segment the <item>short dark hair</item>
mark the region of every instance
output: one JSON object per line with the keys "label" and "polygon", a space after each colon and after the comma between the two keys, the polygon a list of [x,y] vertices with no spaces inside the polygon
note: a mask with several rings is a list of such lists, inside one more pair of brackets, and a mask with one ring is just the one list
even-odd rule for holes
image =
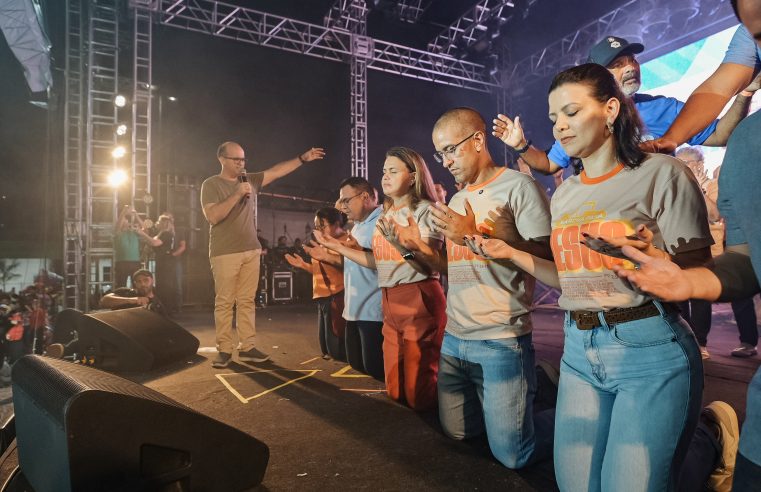
{"label": "short dark hair", "polygon": [[325,207],[317,210],[315,214],[318,220],[326,220],[330,224],[337,224],[342,227],[346,225],[347,217],[344,213],[333,207]]}
{"label": "short dark hair", "polygon": [[347,186],[360,190],[362,192],[367,192],[371,198],[376,197],[377,199],[377,194],[373,186],[363,177],[354,176],[345,179],[341,182],[339,186],[339,190],[344,187]]}
{"label": "short dark hair", "polygon": [[620,111],[614,123],[613,131],[617,158],[626,166],[630,168],[637,168],[647,156],[640,148],[643,125],[638,112],[630,98],[623,94],[616,80],[609,70],[601,65],[594,63],[586,63],[560,72],[554,78],[550,86],[548,94],[563,85],[570,83],[582,84],[590,88],[590,95],[598,101],[603,103],[614,97],[620,102]]}
{"label": "short dark hair", "polygon": [[154,278],[153,273],[146,269],[139,269],[133,273],[131,277],[133,281],[133,282],[140,276],[147,276],[151,278]]}

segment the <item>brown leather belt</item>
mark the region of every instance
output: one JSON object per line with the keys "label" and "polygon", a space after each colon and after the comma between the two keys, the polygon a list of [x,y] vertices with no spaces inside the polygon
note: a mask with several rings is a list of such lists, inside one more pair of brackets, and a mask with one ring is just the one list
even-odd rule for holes
{"label": "brown leather belt", "polygon": [[[608,325],[622,323],[655,316],[659,316],[660,312],[652,300],[640,306],[628,308],[618,308],[603,312],[603,317]],[[576,323],[578,330],[589,330],[601,326],[598,311],[571,311],[570,316]],[[664,310],[668,312],[672,312],[676,311],[676,307],[667,303],[662,303]]]}

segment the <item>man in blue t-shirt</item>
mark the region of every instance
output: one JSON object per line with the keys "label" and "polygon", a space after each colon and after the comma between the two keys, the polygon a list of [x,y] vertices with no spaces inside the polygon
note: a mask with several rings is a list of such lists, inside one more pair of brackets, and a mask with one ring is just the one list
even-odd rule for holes
{"label": "man in blue t-shirt", "polygon": [[[641,43],[629,43],[626,39],[614,36],[608,36],[591,48],[588,61],[603,65],[614,75],[625,95],[631,97],[644,123],[643,140],[652,140],[661,137],[676,119],[685,104],[672,97],[646,95],[637,93],[641,85],[640,66],[635,56],[645,50]],[[512,147],[530,167],[542,173],[549,174],[569,166],[571,159],[557,140],[547,153],[531,145],[531,141],[526,139],[518,116],[513,122],[506,115],[498,115],[499,119],[508,125],[501,139],[505,144]],[[726,114],[720,120],[710,121],[697,133],[687,140],[690,145],[724,146],[736,125],[747,115],[753,93],[748,96],[739,96]]]}

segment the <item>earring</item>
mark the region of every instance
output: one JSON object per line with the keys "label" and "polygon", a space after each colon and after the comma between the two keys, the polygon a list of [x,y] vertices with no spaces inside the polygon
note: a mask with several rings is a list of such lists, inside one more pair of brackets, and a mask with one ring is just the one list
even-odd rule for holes
{"label": "earring", "polygon": [[610,134],[612,134],[614,131],[614,127],[612,122],[608,121],[606,124],[607,129]]}

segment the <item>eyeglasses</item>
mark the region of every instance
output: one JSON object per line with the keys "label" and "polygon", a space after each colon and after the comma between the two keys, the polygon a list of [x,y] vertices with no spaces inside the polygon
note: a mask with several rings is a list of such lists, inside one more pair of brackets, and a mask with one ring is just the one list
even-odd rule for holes
{"label": "eyeglasses", "polygon": [[444,158],[453,155],[457,148],[465,142],[480,132],[476,131],[461,141],[455,144],[448,146],[441,151],[438,151],[433,154],[435,160],[440,163],[444,163]]}
{"label": "eyeglasses", "polygon": [[345,198],[338,200],[338,204],[341,206],[346,206],[353,199],[363,194],[365,192],[361,192],[353,196],[346,198]]}
{"label": "eyeglasses", "polygon": [[222,155],[223,158],[231,160],[237,163],[241,163],[245,164],[247,160],[246,158],[236,157],[231,157]]}

